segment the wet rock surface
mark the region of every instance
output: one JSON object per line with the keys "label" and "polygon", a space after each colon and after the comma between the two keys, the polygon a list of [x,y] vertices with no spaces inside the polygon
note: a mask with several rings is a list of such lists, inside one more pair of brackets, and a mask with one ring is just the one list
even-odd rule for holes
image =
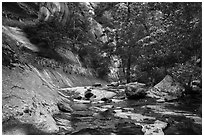
{"label": "wet rock surface", "polygon": [[[58,120],[54,119],[52,115],[59,113],[70,113],[73,111],[72,108],[80,108],[79,105],[74,107],[75,102],[72,100],[80,93],[70,92],[64,92],[64,90],[58,90],[58,84],[53,82],[62,78],[55,76],[56,71],[51,70],[39,70],[30,64],[26,66],[16,67],[10,69],[4,66],[3,65],[2,72],[2,116],[3,134],[59,134],[57,133],[66,134],[72,131],[69,127],[71,127],[71,124],[62,120]],[[22,126],[18,126],[12,123],[16,122],[10,119],[14,119]],[[90,104],[90,100],[83,100],[86,101]],[[32,133],[32,128],[36,129]],[[51,71],[55,72],[51,74]],[[25,125],[30,125],[28,127]]]}
{"label": "wet rock surface", "polygon": [[[71,114],[69,119],[73,128],[71,132],[65,134],[82,135],[167,135],[178,135],[189,134],[193,135],[197,134],[201,134],[202,118],[195,113],[191,111],[181,110],[182,106],[180,108],[177,106],[181,105],[178,101],[173,101],[169,102],[163,99],[151,98],[147,97],[140,99],[134,100],[130,100],[126,98],[122,98],[120,90],[114,87],[110,86],[108,91],[106,87],[97,87],[91,88],[92,91],[96,91],[100,90],[100,93],[107,92],[111,92],[111,87],[112,88],[117,90],[112,90],[115,95],[111,97],[105,98],[91,99],[87,100],[84,93],[81,100],[74,100],[73,107],[72,106],[73,111]],[[95,94],[97,98],[97,95],[101,96],[103,95]],[[78,91],[75,87],[75,91],[78,92]],[[112,101],[106,101],[110,99]],[[79,89],[84,89],[80,87]]]}
{"label": "wet rock surface", "polygon": [[[25,122],[20,126],[13,126],[5,123],[3,133],[6,134],[53,134],[64,135],[68,134],[77,135],[167,135],[176,135],[189,134],[193,135],[198,134],[202,134],[202,118],[190,109],[184,110],[181,103],[179,103],[177,99],[171,98],[167,100],[167,96],[160,96],[157,98],[146,96],[142,98],[129,99],[125,94],[125,90],[126,86],[121,87],[107,86],[90,86],[86,87],[82,87],[64,88],[58,89],[58,97],[55,106],[58,111],[52,114],[45,111],[45,106],[50,107],[47,103],[37,103],[38,98],[33,99],[35,103],[31,106],[24,106],[21,111],[19,111],[20,122]],[[22,121],[22,119],[28,120],[27,116],[35,120],[34,127],[25,128],[26,121]],[[130,85],[135,87],[139,83],[135,83]],[[139,88],[145,86],[140,84]],[[32,128],[36,129],[36,133],[34,129],[33,131]]]}

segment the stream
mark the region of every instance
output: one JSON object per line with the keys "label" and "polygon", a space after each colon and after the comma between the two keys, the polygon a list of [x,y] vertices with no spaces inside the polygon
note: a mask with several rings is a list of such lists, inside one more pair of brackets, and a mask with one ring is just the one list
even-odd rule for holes
{"label": "stream", "polygon": [[187,106],[184,107],[180,102],[164,102],[160,103],[155,100],[157,99],[147,97],[143,99],[135,100],[128,100],[122,94],[114,96],[113,98],[104,101],[98,100],[99,101],[76,100],[77,99],[72,100],[73,106],[72,105],[73,110],[72,114],[63,112],[53,117],[64,120],[68,119],[67,123],[73,127],[66,127],[65,123],[60,129],[60,134],[85,135],[148,135],[195,135],[202,134],[202,118],[192,111],[188,111],[192,109]]}

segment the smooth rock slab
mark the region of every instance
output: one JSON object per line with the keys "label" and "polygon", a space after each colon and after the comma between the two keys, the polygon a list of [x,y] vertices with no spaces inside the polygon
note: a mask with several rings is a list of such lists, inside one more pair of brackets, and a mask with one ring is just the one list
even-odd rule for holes
{"label": "smooth rock slab", "polygon": [[96,94],[96,98],[94,99],[99,100],[101,100],[103,98],[111,98],[116,95],[116,93],[107,91],[105,90],[94,89],[91,91],[95,96]]}
{"label": "smooth rock slab", "polygon": [[111,105],[106,105],[102,106],[102,108],[113,108],[115,106]]}
{"label": "smooth rock slab", "polygon": [[121,113],[123,111],[120,109],[114,110],[116,113]]}
{"label": "smooth rock slab", "polygon": [[74,99],[73,101],[79,103],[86,104],[88,104],[92,101],[88,100],[78,100]]}
{"label": "smooth rock slab", "polygon": [[112,99],[112,102],[117,103],[123,101],[123,100],[116,99]]}
{"label": "smooth rock slab", "polygon": [[143,115],[130,112],[131,111],[126,112],[114,111],[117,113],[113,116],[124,118],[129,118],[133,120],[135,120],[139,122],[143,122],[144,119],[156,119],[153,117],[145,116]]}

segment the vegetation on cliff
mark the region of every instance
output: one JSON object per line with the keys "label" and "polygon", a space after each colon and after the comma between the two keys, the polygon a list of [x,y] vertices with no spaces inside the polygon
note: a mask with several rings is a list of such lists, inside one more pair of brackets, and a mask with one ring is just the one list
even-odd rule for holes
{"label": "vegetation on cliff", "polygon": [[[113,64],[112,59],[115,55],[117,64],[115,67],[116,71],[115,77],[128,82],[133,81],[149,82],[156,84],[167,74],[173,75],[179,71],[179,67],[184,66],[179,64],[188,64],[195,68],[191,71],[185,72],[191,74],[184,79],[188,80],[192,74],[194,80],[200,77],[193,74],[202,74],[197,68],[201,67],[201,36],[202,31],[201,26],[202,22],[201,15],[201,3],[134,3],[129,2],[119,3],[115,2],[111,3],[58,3],[59,2],[49,3],[44,3],[3,3],[3,18],[7,18],[2,23],[9,25],[12,21],[19,24],[18,27],[22,27],[28,38],[32,43],[38,46],[43,50],[48,50],[47,54],[43,52],[41,55],[50,58],[54,57],[62,62],[70,62],[62,58],[56,54],[58,49],[68,49],[78,56],[82,66],[88,68],[93,68],[96,73],[99,77],[106,78],[111,71]],[[13,5],[16,7],[16,15],[10,14],[11,10],[8,7]],[[163,75],[158,76],[157,73],[162,73]],[[188,70],[186,65],[185,70]]]}

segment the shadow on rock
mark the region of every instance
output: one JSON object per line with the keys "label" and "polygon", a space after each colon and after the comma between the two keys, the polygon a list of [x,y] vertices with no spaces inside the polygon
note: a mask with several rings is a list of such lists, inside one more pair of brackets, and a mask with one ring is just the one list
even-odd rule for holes
{"label": "shadow on rock", "polygon": [[35,127],[34,125],[30,124],[25,124],[20,122],[16,119],[15,118],[11,118],[7,121],[2,122],[2,134],[5,135],[48,135],[52,133],[47,133],[40,130]]}

